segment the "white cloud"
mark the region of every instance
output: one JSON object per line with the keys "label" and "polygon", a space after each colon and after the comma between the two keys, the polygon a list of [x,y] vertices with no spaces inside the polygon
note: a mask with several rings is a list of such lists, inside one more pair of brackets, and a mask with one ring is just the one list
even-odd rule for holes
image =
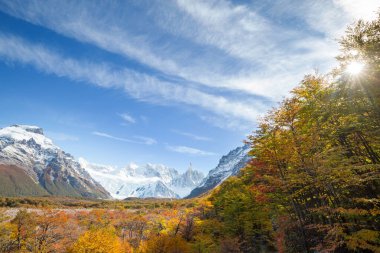
{"label": "white cloud", "polygon": [[132,124],[136,123],[135,117],[134,119],[131,115],[130,115],[127,113],[123,113],[118,115],[127,123],[131,123]]}
{"label": "white cloud", "polygon": [[[195,0],[190,1],[182,0],[175,0],[180,11],[167,10],[175,14],[157,15],[156,21],[161,25],[162,29],[200,44],[217,48],[234,57],[240,58],[244,62],[250,62],[233,75],[225,77],[217,84],[222,87],[228,86],[248,93],[261,95],[278,100],[300,81],[304,75],[318,69],[322,71],[329,71],[335,64],[335,57],[338,53],[338,44],[335,39],[340,38],[346,27],[357,19],[363,17],[373,16],[374,10],[380,7],[379,0],[369,0],[364,2],[360,0],[341,0],[301,1],[287,0],[270,2],[259,1],[249,4],[235,4],[227,0],[213,0],[209,1]],[[267,17],[265,17],[259,11],[264,9]]]}
{"label": "white cloud", "polygon": [[188,137],[195,140],[202,141],[211,141],[211,138],[203,136],[198,135],[191,133],[181,131],[173,129],[172,131],[175,133]]}
{"label": "white cloud", "polygon": [[215,153],[206,151],[191,147],[183,146],[173,146],[167,145],[167,149],[174,152],[186,154],[192,155],[205,156],[209,156],[218,155]]}
{"label": "white cloud", "polygon": [[[273,30],[273,25],[267,20],[255,12],[250,10],[246,5],[233,5],[231,2],[223,0],[217,1],[210,1],[194,0],[190,1],[182,0],[177,0],[176,3],[179,9],[184,12],[177,14],[180,15],[187,14],[193,19],[184,24],[185,27],[194,23],[200,28],[195,34],[190,27],[174,28],[175,24],[169,25],[170,29],[174,32],[195,40],[199,43],[207,44],[215,46],[233,56],[252,61],[259,55],[273,49],[275,45],[273,41],[266,40],[267,33]],[[266,50],[264,52],[259,51]]]}
{"label": "white cloud", "polygon": [[141,136],[134,136],[134,138],[135,138],[142,141],[144,144],[148,145],[152,145],[157,143],[158,142],[154,139],[149,137]]}
{"label": "white cloud", "polygon": [[[336,42],[319,35],[312,35],[296,27],[290,27],[280,22],[276,23],[259,12],[261,4],[269,12],[273,9],[280,10],[285,9],[284,17],[298,17],[317,30],[326,33],[345,27],[350,15],[329,1],[312,2],[306,1],[295,2],[291,0],[279,1],[270,4],[259,1],[252,5],[235,4],[228,0],[192,1],[179,0],[175,1],[141,1],[130,3],[134,7],[145,9],[146,18],[141,15],[138,20],[131,19],[127,8],[116,3],[100,3],[94,4],[88,1],[71,3],[66,1],[40,4],[32,1],[28,3],[13,1],[6,2],[2,9],[9,14],[36,24],[41,25],[82,42],[89,43],[108,51],[139,62],[174,78],[182,78],[205,86],[244,91],[249,94],[256,94],[278,100],[300,81],[303,75],[309,73],[315,68],[325,71],[332,67],[335,62],[334,57],[338,47]],[[187,46],[182,46],[177,43],[158,43],[159,35],[169,35],[185,40]],[[334,0],[344,7],[349,5],[347,0]],[[112,9],[111,15],[98,11],[104,8]],[[305,40],[309,42],[307,46],[298,44],[299,40]],[[134,28],[137,21],[141,23],[140,30]],[[320,47],[327,49],[326,53],[320,54]],[[144,22],[151,19],[153,24]]]}
{"label": "white cloud", "polygon": [[101,132],[96,131],[92,132],[92,134],[98,136],[108,138],[114,140],[126,142],[135,143],[134,141],[129,139],[118,137],[102,132]]}
{"label": "white cloud", "polygon": [[[179,53],[170,52],[170,58],[168,55],[160,56],[154,52],[160,51],[150,44],[148,40],[143,36],[135,36],[129,33],[125,26],[129,22],[123,22],[124,14],[122,18],[114,17],[115,13],[105,16],[103,12],[101,19],[96,15],[97,9],[110,8],[115,7],[112,3],[108,3],[103,6],[101,2],[93,5],[90,2],[70,4],[69,2],[54,2],[54,6],[48,3],[40,4],[36,1],[32,4],[27,4],[15,1],[16,2],[6,2],[3,10],[10,14],[28,21],[32,23],[44,26],[66,36],[74,38],[79,41],[92,44],[107,51],[131,58],[170,75],[180,76],[191,79],[195,71],[201,72],[201,67],[189,72],[185,70],[192,64],[180,67],[174,59],[175,55],[179,56]],[[65,9],[65,13],[71,13],[67,15],[60,10]]]}
{"label": "white cloud", "polygon": [[86,61],[82,61],[64,57],[53,51],[47,49],[42,46],[29,43],[19,38],[12,36],[0,34],[0,55],[9,60],[31,65],[40,70],[47,73],[69,78],[78,81],[83,81],[91,83],[104,88],[117,88],[122,89],[131,96],[138,100],[153,103],[180,103],[188,105],[200,107],[207,111],[226,119],[242,120],[244,122],[254,122],[261,111],[267,106],[256,100],[250,101],[236,101],[223,96],[214,95],[192,88],[185,87],[178,84],[158,80],[157,78],[136,72],[129,69],[117,69],[105,63],[93,63]]}
{"label": "white cloud", "polygon": [[120,137],[117,137],[107,133],[95,131],[93,131],[92,134],[97,136],[106,138],[119,141],[137,144],[152,145],[157,143],[158,142],[154,139],[149,137],[139,136],[134,136],[133,139],[129,139]]}
{"label": "white cloud", "polygon": [[[244,123],[252,124],[258,115],[268,109],[267,105],[283,96],[302,79],[303,75],[318,69],[323,72],[334,66],[335,62],[334,57],[338,51],[338,44],[334,40],[354,18],[371,16],[380,4],[375,0],[357,1],[351,0],[341,0],[301,1],[287,0],[270,2],[260,1],[244,4],[237,4],[227,0],[213,0],[137,1],[129,3],[132,7],[110,3],[56,1],[43,3],[36,1],[15,1],[5,1],[0,7],[3,12],[35,24],[40,25],[81,42],[87,43],[130,60],[136,61],[157,72],[169,80],[185,80],[188,87],[161,79],[124,68],[115,68],[107,64],[95,63],[63,57],[40,46],[32,45],[16,38],[4,36],[0,38],[2,55],[9,59],[36,66],[40,70],[76,80],[89,82],[99,86],[124,89],[129,95],[139,100],[154,103],[181,103],[202,108],[223,118],[216,125],[230,125],[240,126]],[[245,101],[214,94],[218,91],[237,90],[244,94],[264,96],[269,100],[265,104],[256,98]],[[144,9],[143,15],[130,15],[130,9]],[[175,38],[177,43],[173,43],[165,37]],[[213,119],[215,115],[207,115],[202,118]],[[266,9],[266,16],[261,13],[262,9]],[[102,12],[106,8],[113,11]]]}

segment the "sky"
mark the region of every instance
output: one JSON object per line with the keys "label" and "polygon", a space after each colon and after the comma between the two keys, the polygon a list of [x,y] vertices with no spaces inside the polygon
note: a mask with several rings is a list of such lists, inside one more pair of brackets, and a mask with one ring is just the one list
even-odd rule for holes
{"label": "sky", "polygon": [[367,20],[373,19],[380,4],[377,0],[282,0],[270,1],[186,0],[66,1],[0,0],[0,128],[15,124],[38,125],[59,146],[77,158],[82,157],[91,162],[122,167],[132,162],[137,164],[158,163],[184,171],[191,162],[195,168],[206,173],[216,166],[221,156],[241,145],[246,136],[254,131],[259,118],[280,101],[301,81],[304,75],[317,71],[325,73],[337,64],[334,57],[339,53],[338,39],[343,35],[347,26],[360,18]]}

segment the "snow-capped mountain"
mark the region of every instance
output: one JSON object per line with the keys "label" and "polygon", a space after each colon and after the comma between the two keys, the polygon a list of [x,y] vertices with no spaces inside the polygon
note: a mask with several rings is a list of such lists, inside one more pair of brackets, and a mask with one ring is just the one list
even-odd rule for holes
{"label": "snow-capped mountain", "polygon": [[161,181],[157,181],[146,185],[144,185],[137,188],[133,191],[132,192],[129,197],[147,198],[151,197],[160,198],[180,198],[180,196],[174,192],[167,186]]}
{"label": "snow-capped mountain", "polygon": [[[20,125],[14,125],[12,126],[0,129],[0,161],[1,167],[0,171],[1,183],[6,184],[7,191],[14,189],[11,195],[54,195],[83,197],[102,198],[110,198],[109,193],[86,172],[72,156],[53,144],[52,140],[45,136],[42,129],[36,126]],[[19,185],[21,182],[28,185]],[[13,179],[17,176],[17,180]],[[0,195],[2,194],[0,188]]]}
{"label": "snow-capped mountain", "polygon": [[149,198],[147,197],[168,198],[178,198],[186,196],[201,182],[204,177],[202,173],[194,169],[190,166],[188,170],[182,174],[176,170],[159,164],[147,164],[140,166],[132,163],[123,168],[118,168],[111,166],[92,164],[88,162],[84,159],[80,157],[79,161],[82,167],[86,169],[90,174],[94,178],[108,190],[114,198],[123,199],[128,197]]}
{"label": "snow-capped mountain", "polygon": [[208,174],[203,180],[198,187],[194,188],[191,192],[186,198],[190,198],[198,196],[214,188],[220,184],[230,176],[237,175],[240,170],[245,166],[247,162],[251,159],[248,153],[250,149],[250,145],[246,144],[246,145],[237,148],[231,151],[226,155],[221,158],[217,167],[211,170]]}
{"label": "snow-capped mountain", "polygon": [[198,171],[193,169],[191,163],[187,171],[181,175],[173,179],[171,183],[171,189],[175,192],[182,197],[184,197],[188,195],[191,191],[201,183],[204,178],[204,174]]}

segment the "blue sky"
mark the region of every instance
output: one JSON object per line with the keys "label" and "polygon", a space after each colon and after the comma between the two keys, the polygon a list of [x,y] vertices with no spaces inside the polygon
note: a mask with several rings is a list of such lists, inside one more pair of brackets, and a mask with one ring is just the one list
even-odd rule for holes
{"label": "blue sky", "polygon": [[338,50],[336,39],[342,35],[346,26],[358,18],[371,19],[379,5],[376,0],[356,1],[346,0],[296,1],[292,0],[272,1],[181,0],[153,1],[149,0],[123,1],[0,1],[0,127],[16,124],[40,125],[54,142],[76,157],[83,157],[92,162],[121,166],[130,163],[161,163],[184,171],[191,161],[195,167],[205,172],[215,167],[221,155],[238,146],[256,126],[257,118],[273,106],[307,74],[317,69],[323,73],[333,67]]}

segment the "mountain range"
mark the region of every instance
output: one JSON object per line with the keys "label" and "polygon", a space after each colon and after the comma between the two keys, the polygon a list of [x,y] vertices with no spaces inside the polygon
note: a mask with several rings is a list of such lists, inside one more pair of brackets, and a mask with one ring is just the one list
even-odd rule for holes
{"label": "mountain range", "polygon": [[30,195],[34,196],[49,195],[56,195],[93,198],[111,198],[110,194],[97,182],[80,165],[72,156],[53,144],[51,140],[44,135],[42,128],[34,126],[20,125],[15,125],[0,129],[0,191],[1,195],[11,196]]}
{"label": "mountain range", "polygon": [[132,163],[122,168],[92,163],[83,158],[76,159],[54,144],[51,139],[45,136],[42,128],[36,126],[20,125],[14,125],[0,130],[0,196],[37,196],[52,195],[106,199],[111,198],[122,199],[130,197],[145,198],[171,198],[196,197],[215,187],[232,175],[236,175],[249,159],[248,152],[250,148],[249,145],[236,148],[220,159],[218,166],[210,171],[206,177],[191,166],[182,174],[175,169],[159,164],[151,164],[139,165]]}
{"label": "mountain range", "polygon": [[104,186],[111,194],[114,198],[121,199],[132,197],[144,198],[148,197],[165,198],[179,198],[187,196],[191,191],[193,189],[200,184],[204,177],[203,173],[196,170],[190,165],[187,171],[183,173],[179,173],[176,169],[167,167],[159,164],[147,164],[140,166],[132,163],[121,169],[112,166],[108,166],[88,163],[85,159],[81,158],[79,160],[82,167],[86,169],[90,174],[94,178]]}

